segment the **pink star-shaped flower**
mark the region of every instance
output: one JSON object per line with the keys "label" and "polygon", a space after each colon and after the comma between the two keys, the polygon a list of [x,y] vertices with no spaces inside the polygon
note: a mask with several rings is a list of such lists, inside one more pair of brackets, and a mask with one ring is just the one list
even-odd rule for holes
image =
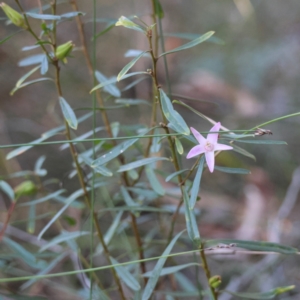
{"label": "pink star-shaped flower", "polygon": [[[218,133],[209,133],[205,139],[198,131],[191,127],[191,130],[194,136],[200,144],[191,149],[187,155],[187,159],[191,158],[200,154],[205,153],[206,162],[210,172],[213,172],[215,163],[215,160],[214,151],[225,150],[229,150],[233,149],[233,147],[226,145],[217,143],[218,137]],[[219,131],[221,126],[220,122],[218,122],[211,128],[210,132],[217,132]]]}

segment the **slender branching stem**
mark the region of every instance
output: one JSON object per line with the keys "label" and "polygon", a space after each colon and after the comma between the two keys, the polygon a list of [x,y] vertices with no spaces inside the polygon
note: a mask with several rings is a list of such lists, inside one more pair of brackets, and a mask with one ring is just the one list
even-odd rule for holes
{"label": "slender branching stem", "polygon": [[[88,51],[86,39],[84,32],[84,27],[82,22],[80,16],[76,16],[76,21],[83,52],[90,75],[94,80],[94,70],[92,62]],[[139,251],[139,257],[142,261],[144,259],[144,255],[143,246],[142,240],[138,230],[137,221],[135,215],[132,213],[130,213],[131,221],[133,230]],[[113,137],[112,131],[106,110],[101,110],[101,114],[103,122],[109,137]],[[104,107],[104,103],[101,94],[100,90],[96,90],[96,97],[100,107]],[[130,187],[131,185],[126,172],[123,172],[122,177],[124,182],[127,187]],[[71,0],[71,4],[74,11],[78,11],[78,6],[76,0]],[[146,267],[143,261],[140,264],[142,273],[146,273]],[[125,164],[125,160],[123,155],[118,156],[118,157],[121,164]],[[148,278],[144,277],[145,284]],[[113,144],[116,145],[116,141],[113,141]]]}
{"label": "slender branching stem", "polygon": [[[160,86],[158,82],[157,75],[157,64],[158,58],[154,54],[152,44],[152,32],[148,31],[148,37],[151,59],[152,57],[152,76],[156,89],[157,98],[159,102],[161,110],[163,121],[166,125],[166,118],[163,113],[162,109],[162,105],[159,92]],[[180,167],[173,139],[169,134],[170,134],[169,128],[165,126],[163,127],[168,135],[168,140],[172,156],[173,163],[176,171],[180,171]],[[203,248],[203,244],[201,242],[200,247],[200,255],[205,273],[208,283],[210,278],[210,271],[206,259],[205,253],[202,248]],[[180,186],[182,198],[184,194],[185,183],[182,178],[181,173],[177,176],[178,178],[178,182],[181,183]],[[176,211],[175,216],[172,221],[173,221],[173,225],[171,225],[171,232],[173,233],[174,228],[174,224],[180,208],[184,200],[181,200],[178,206]],[[215,290],[210,286],[209,286],[212,294],[215,300],[217,300],[217,294]],[[169,239],[171,239],[173,235],[169,235]]]}
{"label": "slender branching stem", "polygon": [[[201,242],[200,247],[200,255],[202,262],[202,267],[204,270],[208,282],[211,277],[210,269],[209,268],[204,250],[204,246],[203,242]],[[209,284],[209,288],[211,292],[211,294],[214,300],[217,300],[218,298],[218,294],[216,290]]]}

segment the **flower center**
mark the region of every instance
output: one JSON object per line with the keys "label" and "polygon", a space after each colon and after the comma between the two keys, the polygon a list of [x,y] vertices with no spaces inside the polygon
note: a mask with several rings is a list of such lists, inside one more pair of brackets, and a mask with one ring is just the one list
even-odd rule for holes
{"label": "flower center", "polygon": [[207,141],[204,147],[207,152],[213,151],[214,149],[214,145],[212,144],[208,141]]}

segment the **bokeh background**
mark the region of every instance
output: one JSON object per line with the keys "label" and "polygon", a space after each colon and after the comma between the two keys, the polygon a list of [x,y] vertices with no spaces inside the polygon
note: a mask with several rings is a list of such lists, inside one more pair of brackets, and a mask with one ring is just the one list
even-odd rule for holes
{"label": "bokeh background", "polygon": [[[162,23],[165,39],[165,48],[169,50],[189,41],[185,38],[178,38],[179,34],[202,34],[211,30],[215,31],[215,39],[188,50],[168,55],[168,65],[173,99],[179,99],[231,129],[248,129],[272,119],[300,111],[299,99],[300,91],[300,2],[296,0],[185,0],[160,0],[165,14]],[[266,128],[273,132],[273,136],[265,136],[260,139],[285,140],[288,145],[259,145],[243,144],[244,148],[256,156],[256,162],[235,153],[223,153],[217,160],[218,165],[248,168],[253,174],[245,176],[224,174],[217,171],[212,175],[205,172],[201,187],[201,201],[197,205],[203,214],[199,221],[199,227],[203,237],[218,238],[238,238],[279,242],[296,247],[300,245],[298,191],[300,187],[299,126],[300,116],[270,124]],[[42,82],[17,91],[13,96],[9,95],[17,80],[31,68],[20,68],[17,62],[30,54],[39,53],[39,50],[21,51],[21,47],[33,45],[34,41],[28,33],[20,33],[0,46],[0,145],[25,143],[36,139],[44,132],[61,124],[61,115],[56,96],[56,90],[51,82]],[[277,285],[299,284],[299,259],[295,257],[279,258],[273,262],[265,261],[260,257],[238,257],[239,267],[234,260],[216,256],[211,260],[212,268],[226,270],[228,277],[224,277],[224,286],[230,284],[236,288],[251,289],[251,285],[264,291]],[[79,108],[92,106],[92,100],[88,93],[92,87],[80,48],[80,44],[75,21],[67,21],[59,26],[58,39],[61,44],[71,39],[78,47],[62,70],[62,82],[64,95],[73,108],[78,108],[77,115],[86,113]],[[123,56],[130,49],[146,50],[147,42],[141,34],[124,28],[116,27],[97,38],[97,68],[108,77],[115,76],[130,59]],[[47,155],[44,165],[48,172],[48,178],[58,178],[69,189],[75,188],[76,182],[66,179],[71,162],[68,150],[61,151],[57,145],[39,146],[7,162],[4,157],[10,149],[0,149],[0,163],[1,177],[22,170],[32,170],[37,159],[42,155]],[[122,15],[127,16],[137,15],[147,23],[151,23],[151,1],[141,0],[98,0],[97,20],[98,33]],[[108,112],[111,120],[122,124],[149,123],[149,108],[142,106]],[[123,93],[123,98],[151,99],[151,81],[145,80],[132,89]],[[210,130],[210,124],[181,106],[176,106],[189,125],[201,131]],[[77,1],[81,10],[87,14],[83,17],[88,42],[92,40],[92,1]],[[0,11],[0,38],[4,38],[17,30],[13,25],[5,26],[4,14]],[[133,71],[147,70],[151,62],[145,58],[134,66]],[[167,90],[165,70],[161,60],[159,71],[159,82]],[[28,10],[37,7],[37,0],[21,0],[22,5]],[[71,11],[70,4],[66,1],[59,5],[59,13]],[[86,121],[80,128],[81,134],[91,129],[92,121]],[[3,197],[0,203],[1,215],[5,215],[7,201]],[[296,292],[279,299],[299,299]],[[165,197],[163,205],[174,204],[172,197]],[[14,217],[14,221],[27,215],[19,210]],[[250,270],[250,265],[254,272],[246,279],[241,275]],[[122,88],[135,79],[130,78],[118,85]],[[39,30],[39,20],[32,20],[32,24]],[[191,166],[193,162],[183,159],[184,165]],[[10,179],[12,185],[19,183],[19,179]],[[261,270],[259,280],[252,279]],[[16,8],[13,0],[6,3]],[[107,105],[114,104],[113,100],[107,99]],[[100,114],[97,123],[102,125]],[[190,145],[184,144],[186,152]],[[251,264],[242,264],[246,259]]]}

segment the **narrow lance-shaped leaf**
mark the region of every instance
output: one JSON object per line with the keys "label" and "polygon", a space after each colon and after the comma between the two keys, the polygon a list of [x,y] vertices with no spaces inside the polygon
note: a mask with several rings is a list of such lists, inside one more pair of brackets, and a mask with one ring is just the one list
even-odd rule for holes
{"label": "narrow lance-shaped leaf", "polygon": [[93,169],[98,173],[104,176],[109,177],[113,176],[113,172],[109,170],[109,169],[105,167],[100,165],[95,165],[97,166],[93,166]]}
{"label": "narrow lance-shaped leaf", "polygon": [[[101,156],[92,162],[92,163],[91,167],[95,167],[99,165],[103,165],[122,154],[125,151],[136,142],[137,142],[139,138],[133,138],[135,139],[130,139],[116,146],[107,153]],[[141,135],[142,136],[144,135],[148,132],[146,132]],[[149,132],[151,130],[150,128]]]}
{"label": "narrow lance-shaped leaf", "polygon": [[[59,132],[63,130],[64,130],[65,126],[59,126],[55,128],[43,133],[41,138],[35,140],[29,143],[32,144],[27,146],[22,146],[13,150],[7,154],[6,159],[8,160],[25,152],[30,149],[35,145],[36,145],[45,140],[53,136]],[[93,113],[87,113],[78,119],[78,123],[80,123],[87,119],[93,115]]]}
{"label": "narrow lance-shaped leaf", "polygon": [[143,33],[146,34],[146,29],[139,25],[133,22],[129,19],[124,16],[121,16],[118,21],[117,21],[115,25],[118,26],[123,26],[127,28],[135,30]]}
{"label": "narrow lance-shaped leaf", "polygon": [[39,14],[27,12],[26,15],[30,17],[35,19],[46,20],[60,20],[61,18],[60,16],[47,14]]}
{"label": "narrow lance-shaped leaf", "polygon": [[173,173],[167,176],[165,180],[167,182],[169,181],[176,176],[177,176],[188,171],[191,171],[188,169],[183,169],[185,170],[181,170]]}
{"label": "narrow lance-shaped leaf", "polygon": [[125,66],[120,72],[117,77],[117,81],[119,82],[124,76],[134,65],[147,51],[145,51],[141,53]]}
{"label": "narrow lance-shaped leaf", "polygon": [[278,287],[267,292],[257,293],[241,293],[224,290],[223,290],[219,292],[226,293],[227,293],[239,298],[240,299],[245,299],[260,300],[273,299],[277,296],[283,293],[285,293],[294,289],[295,289],[295,286],[294,285],[290,285],[292,286]]}
{"label": "narrow lance-shaped leaf", "polygon": [[30,205],[28,213],[27,230],[28,233],[33,234],[34,234],[35,228],[36,212],[36,207],[33,203],[33,205]]}
{"label": "narrow lance-shaped leaf", "polygon": [[181,115],[173,109],[173,105],[168,97],[162,89],[159,90],[160,94],[160,98],[163,112],[167,120],[169,121],[176,131],[185,135],[189,135],[190,131],[187,125]]}
{"label": "narrow lance-shaped leaf", "polygon": [[75,239],[84,235],[86,235],[90,233],[86,231],[79,231],[73,232],[63,231],[63,232],[54,238],[39,249],[39,252],[42,252],[46,250],[47,249],[51,248],[51,247],[60,243],[65,242],[69,240]]}
{"label": "narrow lance-shaped leaf", "polygon": [[[105,244],[108,245],[113,237],[115,233],[119,226],[123,212],[124,211],[119,211],[115,218],[113,222],[105,234],[104,239]],[[94,255],[98,255],[102,253],[103,251],[103,247],[101,243],[98,244],[95,254],[94,252]]]}
{"label": "narrow lance-shaped leaf", "polygon": [[[73,202],[84,194],[84,190],[80,189],[69,196],[66,200],[64,204],[65,204],[52,218],[48,223],[41,231],[38,236],[38,239],[40,239],[43,235],[49,228],[62,214],[72,203]],[[87,190],[90,190],[90,188],[87,188]]]}
{"label": "narrow lance-shaped leaf", "polygon": [[182,155],[184,151],[183,147],[179,139],[175,137],[175,144],[177,151],[180,155]]}
{"label": "narrow lance-shaped leaf", "polygon": [[164,17],[164,12],[162,8],[161,4],[159,0],[154,0],[155,8],[155,13],[158,18],[161,19]]}
{"label": "narrow lance-shaped leaf", "polygon": [[119,168],[118,172],[122,172],[137,168],[154,162],[165,160],[169,160],[168,158],[162,157],[154,157],[150,158],[147,158],[136,161],[125,165],[123,165]]}
{"label": "narrow lance-shaped leaf", "polygon": [[[135,291],[137,291],[141,288],[138,282],[137,281],[129,271],[123,266],[116,266],[114,267],[118,275],[123,282],[131,289]],[[115,259],[112,257],[110,257],[110,259],[113,265],[116,265],[120,263]]]}
{"label": "narrow lance-shaped leaf", "polygon": [[[61,254],[50,262],[50,263],[39,272],[35,275],[38,277],[48,273],[60,263],[69,253],[67,251]],[[33,278],[22,284],[20,288],[19,288],[21,291],[24,290],[40,279],[37,278]]]}
{"label": "narrow lance-shaped leaf", "polygon": [[205,158],[205,156],[203,155],[200,160],[198,168],[193,183],[191,190],[191,193],[189,201],[189,208],[192,209],[193,209],[196,203],[200,188],[200,184],[203,170]]}
{"label": "narrow lance-shaped leaf", "polygon": [[63,114],[65,119],[71,128],[75,129],[76,131],[78,124],[78,122],[75,114],[71,107],[63,97],[59,97],[60,104],[62,111]]}
{"label": "narrow lance-shaped leaf", "polygon": [[43,77],[45,78],[40,78],[26,82],[25,82],[19,86],[14,88],[10,93],[10,95],[12,95],[18,90],[27,86],[43,81],[53,81],[53,79],[48,77]]}
{"label": "narrow lance-shaped leaf", "polygon": [[[107,82],[99,83],[101,84],[95,86],[90,92],[91,93],[98,89],[102,88],[106,86],[117,82],[118,81],[117,78],[113,78],[106,81]],[[132,76],[143,74],[145,74],[149,75],[149,73],[145,72],[135,72],[127,74],[122,77],[122,80],[128,78]]]}
{"label": "narrow lance-shaped leaf", "polygon": [[256,157],[252,154],[246,150],[232,143],[230,144],[233,148],[233,152],[234,151],[241,154],[254,160],[255,161],[256,161]]}
{"label": "narrow lance-shaped leaf", "polygon": [[[110,84],[105,86],[103,90],[111,95],[115,97],[119,97],[121,96],[121,92],[120,91],[116,86],[116,85],[112,83]],[[96,70],[95,72],[95,76],[97,80],[100,84],[103,84],[109,81],[114,80],[115,80],[116,83],[115,77],[109,79],[100,72],[101,71]]]}
{"label": "narrow lance-shaped leaf", "polygon": [[183,189],[183,198],[185,206],[185,215],[187,230],[189,236],[191,240],[197,244],[198,243],[200,239],[200,235],[196,221],[195,215],[193,210],[189,208],[189,199],[188,194],[184,186]]}
{"label": "narrow lance-shaped leaf", "polygon": [[298,249],[284,245],[279,244],[275,243],[260,241],[248,241],[244,240],[224,239],[217,239],[215,240],[207,240],[205,243],[205,247],[211,247],[216,246],[219,244],[226,244],[228,245],[233,244],[237,247],[244,248],[250,250],[256,251],[271,252],[275,252],[285,254],[293,254],[298,253]]}
{"label": "narrow lance-shaped leaf", "polygon": [[121,189],[121,193],[123,197],[124,201],[125,202],[127,206],[135,206],[139,205],[135,202],[134,201],[124,186],[121,186],[120,191]]}
{"label": "narrow lance-shaped leaf", "polygon": [[160,276],[160,274],[167,259],[167,257],[170,253],[176,242],[183,232],[182,230],[180,233],[179,233],[175,236],[167,247],[162,254],[161,257],[156,264],[148,281],[146,285],[142,296],[142,300],[148,300],[151,296],[155,287]]}
{"label": "narrow lance-shaped leaf", "polygon": [[238,168],[229,168],[225,167],[215,166],[215,168],[214,169],[225,173],[238,174],[251,174],[251,171],[250,171],[246,169]]}
{"label": "narrow lance-shaped leaf", "polygon": [[0,189],[9,197],[11,201],[14,201],[15,200],[15,196],[14,191],[9,184],[4,181],[0,180]]}
{"label": "narrow lance-shaped leaf", "polygon": [[268,140],[246,140],[240,139],[236,139],[233,141],[243,143],[257,144],[276,145],[286,145],[288,144],[284,141]]}
{"label": "narrow lance-shaped leaf", "polygon": [[165,194],[165,190],[164,189],[157,178],[155,173],[152,167],[150,166],[146,166],[145,172],[146,170],[146,175],[153,190],[159,195],[163,196]]}
{"label": "narrow lance-shaped leaf", "polygon": [[168,54],[180,51],[191,48],[205,41],[211,37],[215,32],[214,31],[210,31],[205,34],[194,40],[179,47],[161,54],[159,57],[161,57]]}
{"label": "narrow lance-shaped leaf", "polygon": [[[197,263],[188,263],[186,264],[175,266],[163,268],[161,271],[160,276],[164,276],[166,275],[173,274],[179,271],[192,266],[199,266],[199,264]],[[151,277],[152,275],[152,271],[150,271],[143,274],[143,277]]]}

